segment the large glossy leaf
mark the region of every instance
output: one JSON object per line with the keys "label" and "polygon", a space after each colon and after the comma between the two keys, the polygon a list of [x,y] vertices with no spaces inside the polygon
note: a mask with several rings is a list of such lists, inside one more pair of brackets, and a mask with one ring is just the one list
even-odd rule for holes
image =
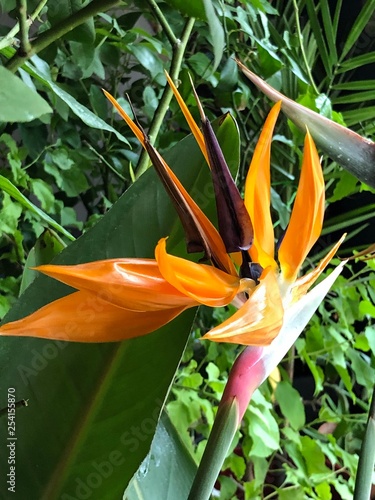
{"label": "large glossy leaf", "polygon": [[[17,457],[17,489],[12,499],[37,498],[70,500],[80,498],[111,500],[120,497],[130,479],[148,452],[159,414],[183,351],[194,315],[194,310],[189,310],[165,327],[148,336],[117,344],[72,344],[28,338],[0,338],[0,371],[2,406],[6,406],[6,388],[15,388],[16,399],[29,399],[29,406],[18,408],[16,414]],[[130,188],[97,225],[69,246],[55,259],[55,263],[76,263],[105,258],[129,256],[152,257],[155,245],[160,237],[171,234],[170,250],[176,252],[183,247],[181,243],[182,232],[174,211],[154,172],[150,169]],[[214,201],[208,169],[193,139],[188,137],[173,148],[166,158],[184,184],[208,212],[212,212]],[[20,318],[67,292],[67,287],[40,275],[26,290],[7,317],[6,321]],[[228,116],[220,125],[218,136],[231,167],[235,169],[238,164],[238,135],[233,120]],[[0,455],[1,470],[8,470],[6,452]],[[0,434],[1,442],[5,443],[8,436],[6,426],[1,426]]]}
{"label": "large glossy leaf", "polygon": [[195,475],[197,470],[197,466],[166,413],[163,413],[162,417],[159,422],[150,451],[133,478],[125,493],[126,500],[140,500],[144,499],[161,500],[170,500],[183,499],[187,498]]}

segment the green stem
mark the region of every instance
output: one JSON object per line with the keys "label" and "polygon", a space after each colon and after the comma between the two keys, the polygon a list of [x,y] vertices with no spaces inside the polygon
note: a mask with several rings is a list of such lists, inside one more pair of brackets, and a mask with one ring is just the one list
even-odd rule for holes
{"label": "green stem", "polygon": [[27,21],[27,0],[17,0],[18,16],[19,20],[20,32],[20,47],[19,51],[21,55],[27,56],[31,50],[31,46],[28,35],[29,29],[29,25]]}
{"label": "green stem", "polygon": [[210,435],[195,478],[189,494],[188,500],[207,500],[211,497],[212,491],[238,427],[238,407],[234,400],[223,405],[220,403]]}
{"label": "green stem", "polygon": [[[18,21],[15,26],[8,32],[8,34],[0,39],[0,50],[13,44],[14,38],[20,30],[20,24]],[[39,4],[37,5],[35,9],[28,17],[26,21],[28,28],[38,16],[48,0],[41,0]]]}
{"label": "green stem", "polygon": [[362,444],[358,466],[353,500],[367,500],[370,498],[372,483],[372,479],[375,460],[375,386],[374,386],[367,424]]}
{"label": "green stem", "polygon": [[172,47],[178,43],[178,39],[177,39],[168,22],[158,5],[155,0],[148,0],[150,7],[154,13],[154,14],[161,26],[169,41],[172,46]]}
{"label": "green stem", "polygon": [[303,37],[299,20],[299,9],[297,4],[297,0],[293,0],[293,2],[295,13],[295,17],[297,32],[301,50],[302,56],[309,79],[315,93],[319,95],[319,91],[316,86],[313,78],[311,70],[308,63],[306,53],[303,44]]}
{"label": "green stem", "polygon": [[[176,81],[180,71],[183,57],[195,20],[194,18],[189,18],[185,24],[180,40],[176,38],[176,41],[173,45],[171,65],[169,72],[172,80]],[[164,89],[163,93],[156,110],[148,133],[151,144],[153,144],[162,124],[170,103],[173,93],[168,84]],[[136,170],[136,178],[138,178],[147,170],[149,159],[146,151],[144,149],[140,156]],[[159,18],[157,19],[161,22]]]}
{"label": "green stem", "polygon": [[14,72],[28,60],[32,56],[36,54],[72,30],[100,12],[103,12],[118,4],[121,0],[94,0],[82,9],[63,20],[52,28],[40,34],[36,40],[32,44],[26,56],[18,51],[8,62],[6,66],[10,71]]}

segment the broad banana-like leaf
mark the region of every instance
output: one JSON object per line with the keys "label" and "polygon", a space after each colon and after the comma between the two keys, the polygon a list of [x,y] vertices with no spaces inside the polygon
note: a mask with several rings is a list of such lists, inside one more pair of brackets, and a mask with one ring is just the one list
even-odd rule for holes
{"label": "broad banana-like leaf", "polygon": [[[28,498],[70,500],[80,498],[111,500],[122,497],[123,491],[149,450],[161,410],[185,346],[194,316],[194,310],[189,310],[153,334],[121,343],[105,344],[84,344],[28,338],[0,337],[0,408],[7,407],[7,390],[17,401],[28,400],[28,406],[17,405],[15,416],[15,435],[10,435],[6,423],[7,411],[1,413],[5,423],[0,426],[0,439],[2,444],[16,442],[16,493],[9,493],[15,500]],[[95,226],[65,249],[54,260],[54,264],[74,264],[107,258],[124,257],[153,257],[154,248],[160,237],[170,235],[170,251],[175,254],[184,251],[183,233],[174,210],[153,170],[149,169],[119,200]],[[179,143],[166,155],[166,159],[183,183],[210,217],[215,210],[210,172],[193,138],[188,137]],[[5,319],[9,321],[18,319],[69,292],[67,287],[44,276],[38,276],[28,287]],[[229,164],[235,169],[239,160],[239,142],[237,128],[228,115],[217,129],[218,137]],[[0,467],[6,479],[10,449],[5,447],[0,456]]]}
{"label": "broad banana-like leaf", "polygon": [[237,60],[237,62],[241,70],[247,78],[251,81],[268,97],[275,102],[282,100],[282,110],[303,132],[308,128],[317,145],[331,158],[355,176],[361,181],[375,188],[375,143],[370,140],[365,138],[345,127],[293,101],[275,89],[247,68]]}
{"label": "broad banana-like leaf", "polygon": [[187,499],[197,468],[196,464],[169,418],[164,411],[159,422],[152,444],[150,451],[134,476],[127,489],[124,496],[127,500],[138,500],[142,499],[163,500]]}

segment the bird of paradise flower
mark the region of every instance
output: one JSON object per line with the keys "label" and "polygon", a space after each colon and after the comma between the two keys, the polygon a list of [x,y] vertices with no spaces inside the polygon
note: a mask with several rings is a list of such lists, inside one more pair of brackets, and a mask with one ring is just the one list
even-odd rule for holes
{"label": "bird of paradise flower", "polygon": [[[281,103],[277,103],[270,111],[255,149],[245,184],[245,195],[243,201],[233,180],[212,128],[197,97],[202,123],[202,132],[197,125],[173,82],[167,74],[168,81],[191,129],[211,169],[218,213],[218,231],[190,196],[159,153],[151,144],[146,134],[125,112],[109,93],[105,93],[148,153],[157,172],[175,206],[185,231],[188,251],[202,252],[207,263],[196,263],[167,253],[167,237],[161,238],[155,249],[155,259],[126,258],[105,260],[71,266],[43,265],[37,270],[78,290],[74,293],[48,304],[25,318],[3,325],[0,329],[1,335],[16,335],[84,342],[103,342],[124,340],[150,333],[169,322],[187,308],[203,305],[215,307],[234,303],[238,309],[230,318],[204,335],[205,339],[256,346],[268,346],[280,333],[289,309],[300,302],[331,260],[342,240],[337,243],[314,270],[298,278],[299,271],[307,255],[321,233],[324,209],[324,181],[317,151],[310,134],[306,134],[300,180],[289,224],[275,258],[275,241],[270,209],[270,152],[273,132]],[[101,314],[80,321],[82,306],[94,296]]]}

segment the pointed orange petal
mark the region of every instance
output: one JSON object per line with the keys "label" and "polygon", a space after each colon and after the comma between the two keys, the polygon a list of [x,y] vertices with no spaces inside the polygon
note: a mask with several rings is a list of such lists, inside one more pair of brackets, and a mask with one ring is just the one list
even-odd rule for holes
{"label": "pointed orange petal", "polygon": [[231,302],[241,288],[241,283],[239,277],[228,274],[214,267],[208,265],[195,263],[188,260],[170,255],[166,251],[166,238],[162,238],[159,242],[155,250],[155,256],[161,273],[168,282],[182,293],[195,300],[203,304],[213,307],[226,305]]}
{"label": "pointed orange petal", "polygon": [[166,174],[170,179],[185,202],[185,210],[189,211],[202,236],[210,257],[212,256],[213,261],[222,269],[231,274],[236,275],[236,272],[233,264],[226,252],[224,243],[217,230],[205,214],[191,197],[172,170],[170,168],[162,157],[157,153],[163,163]]}
{"label": "pointed orange petal", "polygon": [[165,75],[183,114],[188,124],[190,129],[194,136],[208,164],[208,156],[203,135],[199,127],[195,121],[178,90],[174,84],[169,74],[165,70]]}
{"label": "pointed orange petal", "polygon": [[144,135],[140,128],[138,127],[124,110],[117,101],[110,93],[103,89],[102,89],[104,94],[107,98],[117,110],[120,115],[125,121],[144,148],[145,143],[144,139]]}
{"label": "pointed orange petal", "polygon": [[234,266],[226,252],[224,244],[218,232],[215,227],[185,189],[177,177],[159,153],[146,138],[142,130],[135,124],[118,103],[114,97],[103,89],[106,96],[121,115],[150,156],[155,168],[175,206],[186,233],[188,240],[188,247],[191,246],[192,251],[205,251],[209,257],[221,268],[234,275],[236,274]]}
{"label": "pointed orange petal", "polygon": [[314,283],[325,269],[333,257],[344,240],[347,234],[344,234],[336,244],[332,248],[328,253],[320,262],[318,266],[309,273],[296,280],[295,284],[293,285],[292,292],[292,301],[294,302],[300,299],[304,295],[306,294],[308,290]]}
{"label": "pointed orange petal", "polygon": [[307,132],[304,147],[304,153],[299,184],[288,228],[282,242],[278,253],[281,270],[285,280],[291,282],[295,280],[299,270],[308,253],[319,237],[322,229],[324,213],[325,195],[324,179],[317,151],[311,135]]}
{"label": "pointed orange petal", "polygon": [[248,211],[253,225],[254,235],[254,239],[253,244],[249,251],[251,257],[254,262],[258,263],[264,268],[271,266],[275,269],[277,267],[274,257],[274,233],[270,211],[271,182],[270,179],[270,160],[272,136],[276,121],[280,111],[281,101],[273,106],[267,118],[256,146],[250,166],[245,185],[245,205]]}
{"label": "pointed orange petal", "polygon": [[166,281],[161,274],[156,261],[151,259],[110,259],[70,266],[44,265],[35,269],[47,275],[79,290],[90,291],[101,299],[119,307],[135,311],[153,311],[171,308],[196,305],[196,302],[180,292]]}
{"label": "pointed orange petal", "polygon": [[45,306],[23,319],[6,324],[0,327],[0,335],[23,336],[78,342],[106,342],[119,341],[144,335],[152,332],[169,322],[182,312],[185,308],[183,307],[145,313],[126,310],[112,305],[89,292],[80,291],[57,300]]}
{"label": "pointed orange petal", "polygon": [[270,267],[263,272],[263,273],[259,284],[244,305],[231,317],[204,335],[203,339],[220,342],[226,342],[246,345],[263,346],[270,344],[273,339],[278,335],[282,325],[284,313],[277,280],[274,270]]}

